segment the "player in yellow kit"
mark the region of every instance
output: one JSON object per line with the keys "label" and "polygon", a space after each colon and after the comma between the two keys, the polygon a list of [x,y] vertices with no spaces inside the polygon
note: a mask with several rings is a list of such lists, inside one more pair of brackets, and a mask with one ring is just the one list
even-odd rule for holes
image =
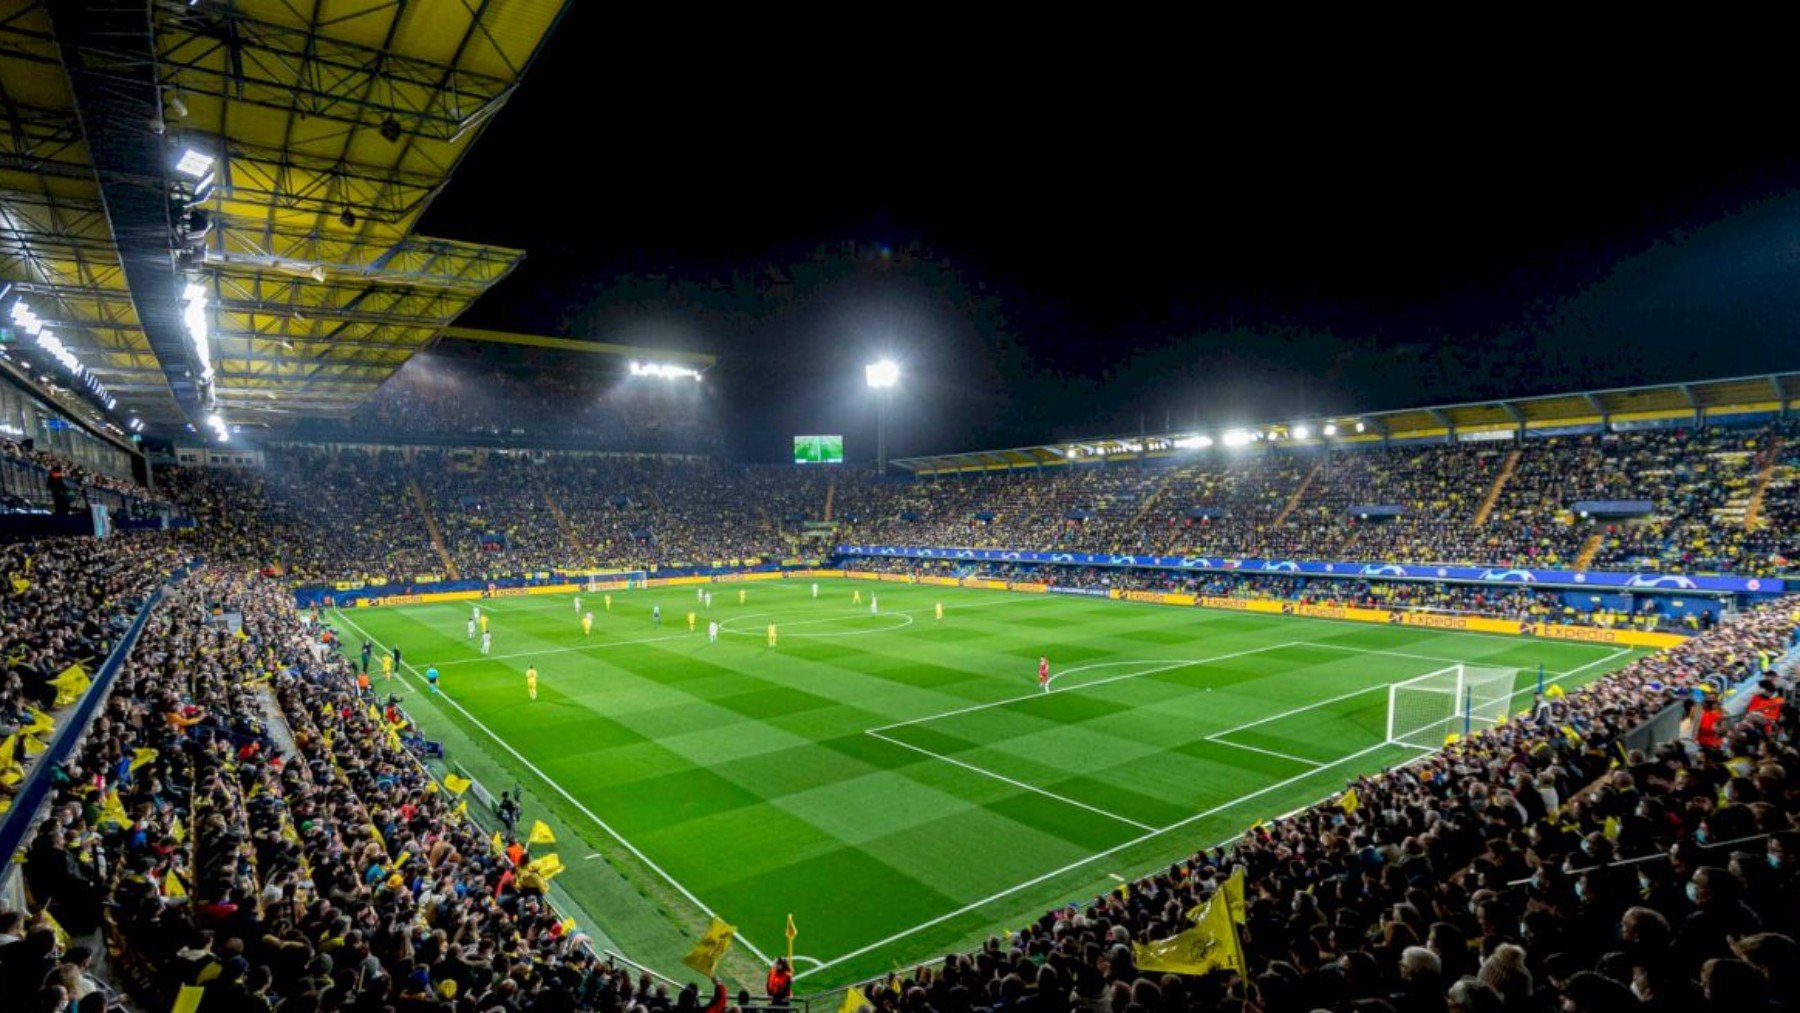
{"label": "player in yellow kit", "polygon": [[610,613],[612,602],[612,596],[609,594],[605,594],[603,600],[604,608],[606,612]]}
{"label": "player in yellow kit", "polygon": [[738,593],[738,600],[740,605],[745,604],[747,599],[747,589],[740,589]]}
{"label": "player in yellow kit", "polygon": [[381,658],[382,671],[385,678],[392,679],[393,675],[394,663],[391,654],[384,654]]}
{"label": "player in yellow kit", "polygon": [[488,614],[484,613],[479,616],[478,622],[479,628],[481,632],[485,633],[488,631],[489,621]]}
{"label": "player in yellow kit", "polygon": [[695,611],[689,610],[686,614],[687,626],[690,632],[695,632],[697,617]]}
{"label": "player in yellow kit", "polygon": [[771,648],[777,646],[777,629],[775,623],[770,623],[767,627],[767,646]]}
{"label": "player in yellow kit", "polygon": [[593,621],[593,617],[591,611],[586,613],[582,616],[581,623],[584,637],[590,636]]}
{"label": "player in yellow kit", "polygon": [[526,679],[528,694],[531,700],[535,701],[538,695],[537,691],[538,683],[538,672],[534,664],[529,666],[526,672]]}
{"label": "player in yellow kit", "polygon": [[857,590],[853,590],[853,604],[862,604],[862,597],[858,588]]}
{"label": "player in yellow kit", "polygon": [[935,618],[940,621],[943,617],[943,607],[941,602],[935,603]]}

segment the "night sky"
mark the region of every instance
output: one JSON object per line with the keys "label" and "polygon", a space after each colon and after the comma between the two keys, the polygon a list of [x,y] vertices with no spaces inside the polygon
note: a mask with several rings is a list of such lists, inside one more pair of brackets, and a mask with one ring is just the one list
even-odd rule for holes
{"label": "night sky", "polygon": [[714,352],[711,404],[737,456],[781,460],[790,433],[845,432],[851,457],[872,455],[872,419],[860,367],[887,354],[907,373],[894,409],[893,455],[998,446],[1195,421],[1216,426],[1296,416],[1800,368],[1800,155],[1783,129],[1751,131],[1672,109],[1664,96],[1562,85],[1485,95],[1438,78],[1376,82],[1331,65],[1079,57],[1054,47],[951,46],[903,30],[860,41],[851,56],[797,31],[791,43],[746,46],[728,29],[714,45],[608,24],[604,5],[577,4],[421,225],[422,233],[526,248],[526,264],[463,317],[463,324]]}

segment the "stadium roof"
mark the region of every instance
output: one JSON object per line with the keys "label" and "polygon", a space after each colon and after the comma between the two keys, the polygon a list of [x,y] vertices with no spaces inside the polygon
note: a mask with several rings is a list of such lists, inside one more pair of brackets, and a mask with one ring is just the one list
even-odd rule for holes
{"label": "stadium roof", "polygon": [[1338,443],[1357,444],[1402,439],[1445,439],[1477,433],[1501,434],[1578,425],[1675,419],[1788,410],[1800,403],[1800,373],[1791,372],[1735,378],[1338,415],[1064,441],[1034,446],[896,459],[893,463],[920,474],[1055,466],[1119,456],[1165,457],[1226,441],[1229,432],[1248,442],[1313,446]]}
{"label": "stadium roof", "polygon": [[[380,0],[157,0],[141,4],[92,4],[79,0],[0,0],[0,108],[7,130],[0,157],[0,276],[119,404],[112,417],[178,429],[218,410],[230,424],[283,427],[305,415],[346,414],[521,260],[521,251],[413,235],[412,227],[488,122],[508,99],[569,0],[473,0],[463,3]],[[187,320],[197,312],[208,324],[204,360]],[[192,284],[206,291],[202,310],[193,309]]]}

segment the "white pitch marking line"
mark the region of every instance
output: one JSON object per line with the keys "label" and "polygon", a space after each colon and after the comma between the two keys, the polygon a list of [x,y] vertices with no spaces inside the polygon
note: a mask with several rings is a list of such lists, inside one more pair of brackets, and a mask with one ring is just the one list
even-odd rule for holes
{"label": "white pitch marking line", "polygon": [[1116,873],[1110,872],[1107,875],[1114,880],[1121,883],[1128,882],[1125,878]]}
{"label": "white pitch marking line", "polygon": [[1147,831],[1154,830],[1152,826],[1025,782],[1019,781],[993,771],[882,734],[878,731],[869,730],[865,733],[880,740],[964,769],[1052,799]]}
{"label": "white pitch marking line", "polygon": [[[1188,817],[1135,839],[1124,842],[1018,884],[835,958],[817,967],[796,975],[796,979],[868,953],[1027,889],[1149,840],[1318,774],[1322,770],[1342,765],[1383,749],[1393,747],[1408,749],[1422,755],[1438,751],[1406,744],[1382,742],[1321,765],[1317,768],[1262,788]],[[1611,650],[1606,656],[1557,676],[1558,680],[1629,654],[1630,648]],[[1219,845],[1238,839],[1236,834]],[[1385,688],[1378,685],[1362,692]]]}
{"label": "white pitch marking line", "polygon": [[550,648],[545,650],[504,655],[483,655],[479,657],[439,662],[435,663],[437,667],[526,658],[565,653],[591,651],[601,649],[692,638],[695,634],[678,634],[665,636],[617,641],[606,641],[574,647]]}
{"label": "white pitch marking line", "polygon": [[[1043,697],[1057,693],[1090,688],[1179,668],[1212,663],[1293,646],[1295,641],[1247,649],[1204,659],[1177,659],[1162,661],[1155,659],[1098,663],[1069,670],[1061,675],[1107,666],[1137,665],[1154,666],[1142,671],[1096,680],[1060,690],[1054,688],[936,713],[913,719],[879,726],[868,731],[882,731]],[[1050,680],[1052,684],[1059,676],[1053,675]]]}
{"label": "white pitch marking line", "polygon": [[[1295,776],[1266,786],[1099,852],[1000,891],[878,941],[871,943],[796,975],[797,979],[881,948],[919,932],[981,908],[1011,895],[1163,835],[1318,774],[1318,770],[1309,770]],[[1378,751],[1398,746],[1420,753],[1429,753],[1435,750],[1382,742],[1325,764],[1320,769],[1338,766]]]}
{"label": "white pitch marking line", "polygon": [[1217,744],[1276,757],[1310,766],[1316,769],[1321,768],[1326,765],[1321,762],[1265,748],[1230,741],[1211,736],[1206,736],[1207,741]]}
{"label": "white pitch marking line", "polygon": [[[454,708],[518,761],[601,829],[616,840],[649,868],[676,889],[693,904],[710,917],[717,917],[716,912],[607,823],[472,714],[457,701],[440,691],[436,696]],[[766,964],[772,964],[768,957],[740,933],[735,938]],[[383,647],[359,625],[339,610],[335,610],[341,619],[368,639]],[[402,661],[401,668],[412,670],[415,678],[419,677],[418,669],[411,663]]]}
{"label": "white pitch marking line", "polygon": [[[1309,646],[1344,651],[1348,651],[1431,661],[1447,664],[1458,664],[1501,668],[1510,667],[1502,664],[1488,665],[1484,661],[1425,655],[1386,649],[1370,648],[1324,642],[1313,642]],[[1547,670],[1551,674],[1563,674],[1557,670]]]}

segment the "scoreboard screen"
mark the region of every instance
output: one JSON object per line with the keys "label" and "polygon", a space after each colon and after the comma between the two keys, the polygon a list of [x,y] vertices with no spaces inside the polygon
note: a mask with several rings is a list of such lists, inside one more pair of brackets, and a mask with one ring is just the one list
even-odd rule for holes
{"label": "scoreboard screen", "polygon": [[839,435],[794,436],[794,463],[801,464],[843,463],[843,437]]}

